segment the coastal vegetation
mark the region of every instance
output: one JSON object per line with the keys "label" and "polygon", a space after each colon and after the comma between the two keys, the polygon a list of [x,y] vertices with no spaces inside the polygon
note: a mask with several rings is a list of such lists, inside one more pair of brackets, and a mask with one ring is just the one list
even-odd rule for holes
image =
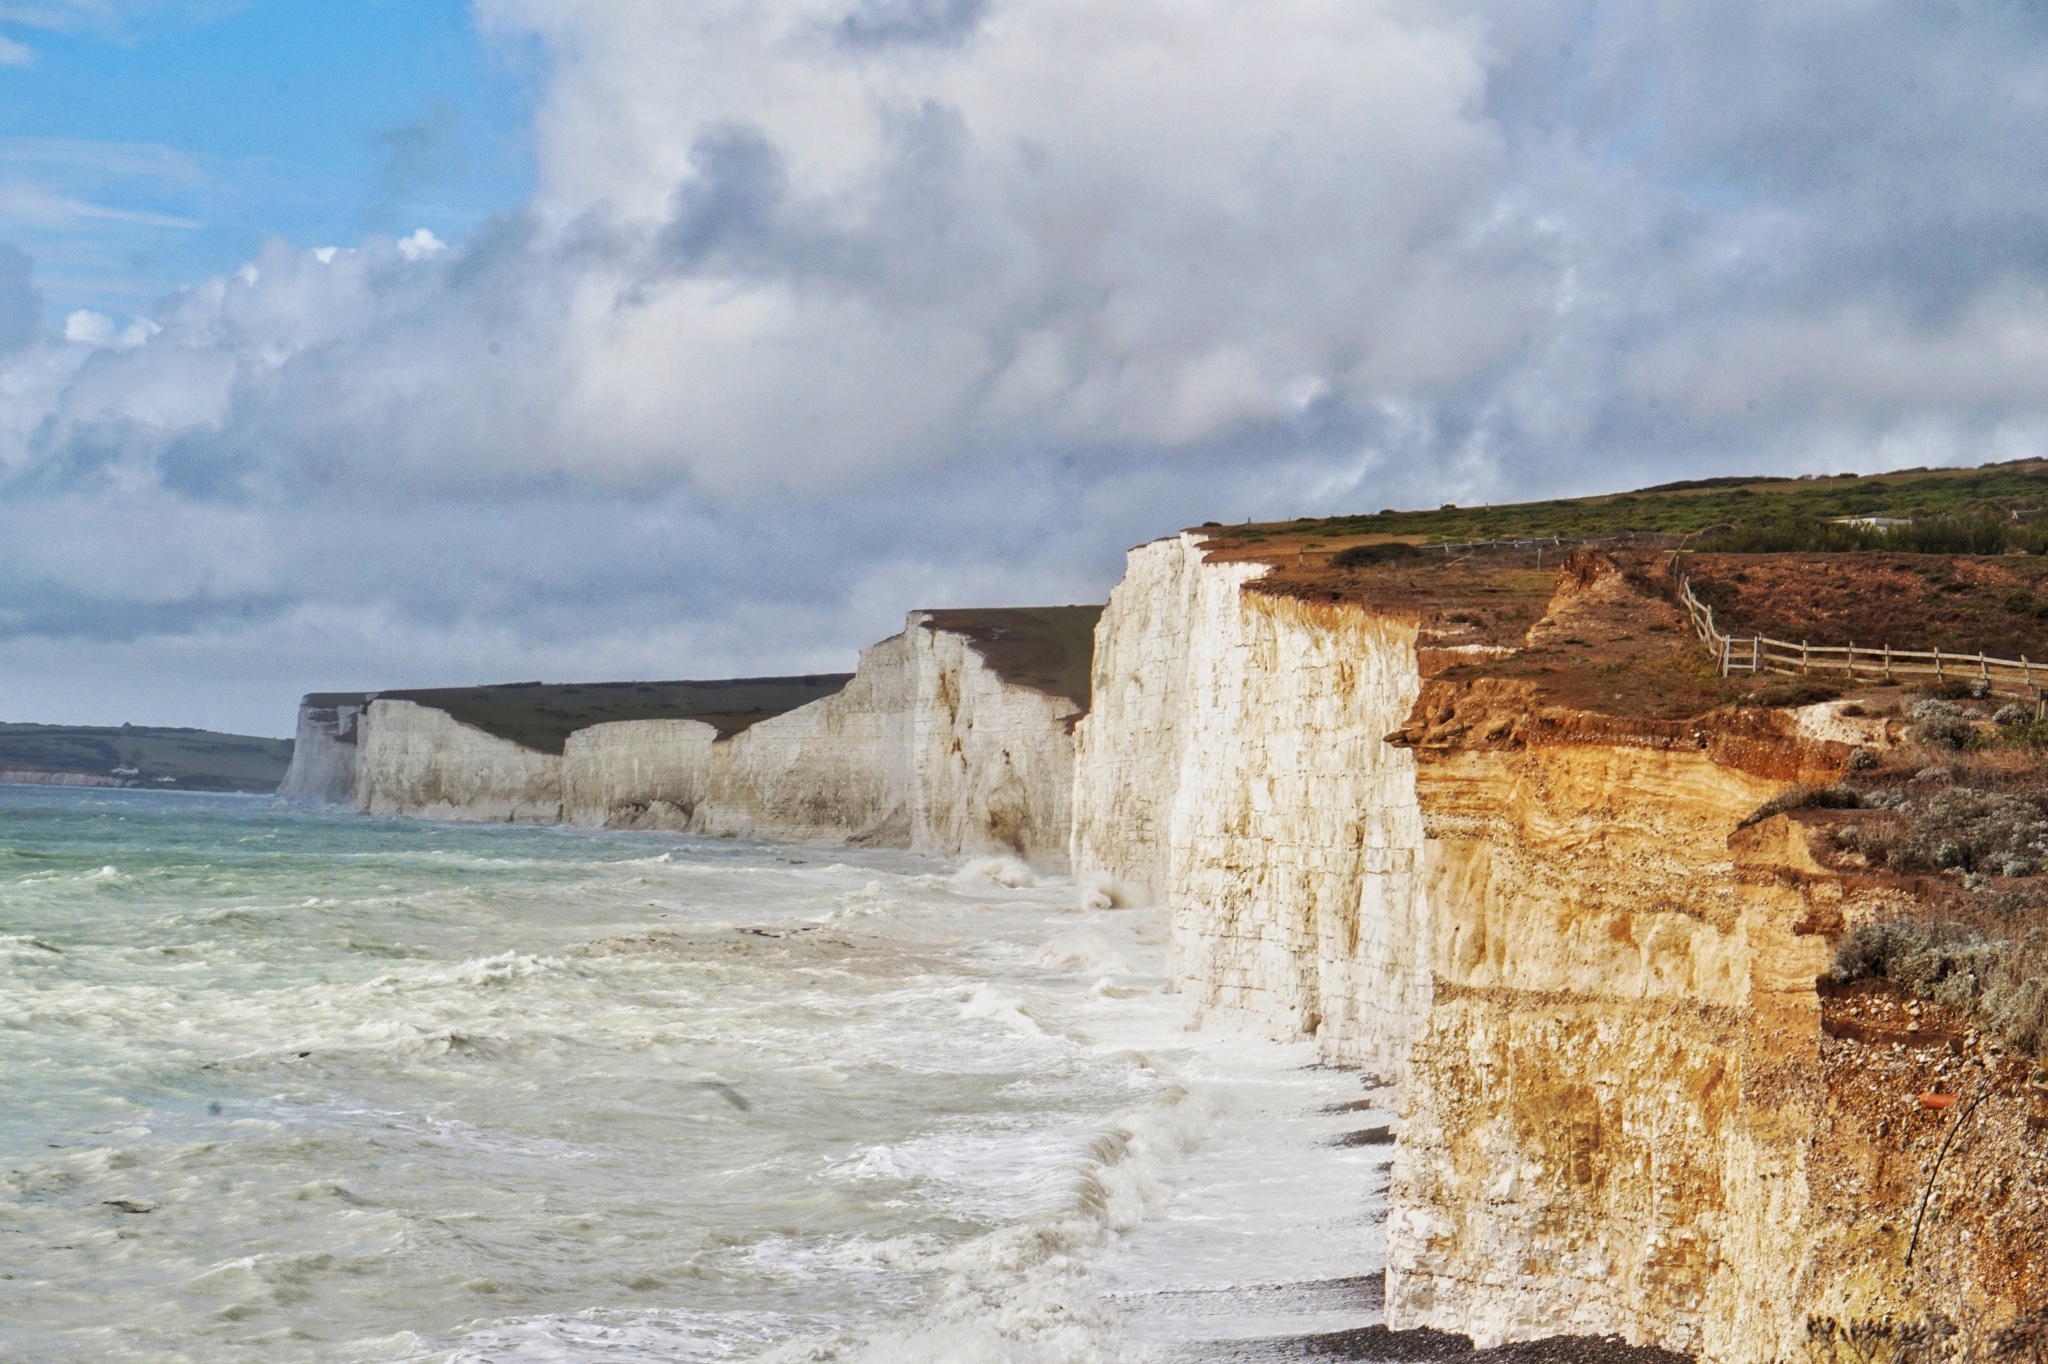
{"label": "coastal vegetation", "polygon": [[[2048,545],[2048,526],[2011,520],[2011,514],[2048,507],[2048,460],[2032,459],[1968,469],[1911,469],[1876,475],[1715,478],[1672,482],[1623,493],[1478,507],[1445,505],[1440,508],[1211,527],[1218,535],[1249,542],[1385,538],[1420,544],[1544,538],[1582,539],[1635,533],[1701,537],[1719,533],[1722,547],[1759,551],[1878,549],[1919,553],[1996,553],[2017,546],[2038,554]],[[1834,523],[1853,518],[1911,521],[1915,530],[1894,539],[1906,527],[1848,526]]]}

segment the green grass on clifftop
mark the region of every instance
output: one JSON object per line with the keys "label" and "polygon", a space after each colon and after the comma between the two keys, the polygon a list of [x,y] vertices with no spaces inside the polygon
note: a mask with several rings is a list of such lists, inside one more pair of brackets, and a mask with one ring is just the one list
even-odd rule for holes
{"label": "green grass on clifftop", "polygon": [[[1588,538],[1632,531],[1681,535],[1717,527],[1823,523],[1839,517],[2002,519],[2011,509],[2048,507],[2048,460],[2027,460],[1972,469],[1917,469],[1872,476],[1736,477],[1675,482],[1625,493],[1474,508],[1454,507],[1242,525],[1207,524],[1204,528],[1234,541],[1252,544],[1271,539],[1391,537],[1426,543],[1548,536]],[[1769,543],[1754,548],[1781,550],[1807,548],[1799,543]],[[1845,543],[1811,548],[1857,548]]]}
{"label": "green grass on clifftop", "polygon": [[378,691],[377,699],[406,700],[445,711],[458,721],[536,751],[561,754],[570,733],[601,723],[653,719],[695,719],[712,725],[724,739],[754,724],[843,690],[852,674],[813,675],[722,680],[551,684],[536,682],[453,688]]}
{"label": "green grass on clifftop", "polygon": [[1098,605],[1056,607],[943,609],[924,612],[933,628],[966,636],[991,669],[1006,682],[1070,700],[1085,711],[1089,706],[1094,630],[1104,608]]}

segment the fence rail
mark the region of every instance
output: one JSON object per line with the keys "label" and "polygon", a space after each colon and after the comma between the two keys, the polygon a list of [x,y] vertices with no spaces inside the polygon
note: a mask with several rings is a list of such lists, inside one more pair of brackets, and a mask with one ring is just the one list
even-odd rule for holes
{"label": "fence rail", "polygon": [[1723,677],[1739,671],[1808,675],[1815,672],[1844,672],[1852,681],[1860,677],[1891,680],[1901,675],[1931,676],[1939,680],[1982,681],[1988,694],[2011,696],[2034,703],[2037,716],[2048,715],[2048,664],[2034,664],[2025,656],[2013,661],[1976,653],[1900,650],[1888,646],[1830,646],[1781,640],[1759,634],[1744,637],[1727,635],[1715,625],[1712,608],[1699,600],[1686,576],[1677,573],[1674,555],[1673,570],[1679,589],[1679,600],[1700,638],[1710,647]]}

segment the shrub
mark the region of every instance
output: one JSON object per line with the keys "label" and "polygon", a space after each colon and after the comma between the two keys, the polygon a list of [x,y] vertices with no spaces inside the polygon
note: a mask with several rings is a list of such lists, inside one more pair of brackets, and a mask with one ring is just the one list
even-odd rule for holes
{"label": "shrub", "polygon": [[1420,553],[1413,545],[1396,541],[1350,546],[1335,553],[1330,560],[1331,565],[1338,568],[1369,567],[1414,557]]}
{"label": "shrub", "polygon": [[1946,700],[1935,698],[1917,702],[1910,713],[1917,722],[1910,733],[1915,741],[1927,746],[1961,752],[1971,747],[1979,741],[1977,730],[1965,711]]}
{"label": "shrub", "polygon": [[2029,718],[2023,722],[2007,726],[2002,732],[2002,736],[2009,744],[2037,748],[2048,747],[2048,721]]}
{"label": "shrub", "polygon": [[2036,1056],[2048,1050],[2048,928],[2043,927],[2038,905],[2011,915],[2020,920],[2005,934],[1988,933],[1976,925],[1904,917],[1862,925],[1844,936],[1836,951],[1832,974],[1836,980],[1881,979],[1968,1016],[1984,1031],[2002,1037],[2013,1046]]}
{"label": "shrub", "polygon": [[1928,769],[1916,792],[1872,792],[1863,797],[1863,807],[1893,811],[1904,819],[1903,832],[1893,820],[1846,826],[1833,835],[1838,845],[1864,855],[1872,863],[1900,872],[1953,871],[1996,877],[2033,876],[2048,860],[2048,793],[2019,794],[1944,783],[1955,776],[1947,769]]}

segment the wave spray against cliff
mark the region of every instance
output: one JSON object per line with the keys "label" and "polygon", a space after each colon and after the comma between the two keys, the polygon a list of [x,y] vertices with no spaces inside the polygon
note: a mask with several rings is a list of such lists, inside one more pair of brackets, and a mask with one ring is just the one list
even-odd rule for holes
{"label": "wave spray against cliff", "polygon": [[1187,1031],[1165,986],[1164,925],[1146,912],[1080,906],[1071,883],[1033,885],[998,862],[960,872],[924,859],[545,828],[457,827],[313,816],[246,799],[0,789],[0,1339],[10,1356],[48,1360],[1125,1360],[1230,1357],[1192,1342],[1364,1324],[1356,1299],[1276,1285],[1348,1279],[1379,1266],[1371,1172],[1385,1148],[1335,1146],[1335,1137],[1386,1117],[1322,1111],[1361,1096],[1356,1076],[1309,1067],[1310,1051]]}

